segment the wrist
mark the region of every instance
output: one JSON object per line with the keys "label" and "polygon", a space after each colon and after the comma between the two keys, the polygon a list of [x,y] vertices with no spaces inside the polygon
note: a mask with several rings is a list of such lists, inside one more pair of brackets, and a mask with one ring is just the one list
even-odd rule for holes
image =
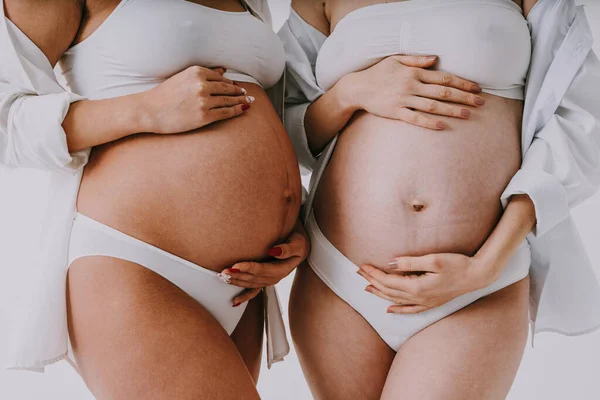
{"label": "wrist", "polygon": [[335,97],[338,103],[340,110],[345,113],[352,114],[361,109],[360,98],[361,97],[358,93],[357,73],[350,73],[341,78],[331,90],[335,93]]}
{"label": "wrist", "polygon": [[472,257],[475,269],[477,272],[479,288],[483,288],[488,286],[498,279],[500,276],[501,270],[502,258],[500,254],[497,254],[491,250],[482,248]]}
{"label": "wrist", "polygon": [[135,133],[142,132],[154,133],[157,131],[155,121],[153,109],[151,105],[152,103],[150,98],[149,91],[131,95],[132,107],[130,107],[131,113],[132,124],[135,128]]}

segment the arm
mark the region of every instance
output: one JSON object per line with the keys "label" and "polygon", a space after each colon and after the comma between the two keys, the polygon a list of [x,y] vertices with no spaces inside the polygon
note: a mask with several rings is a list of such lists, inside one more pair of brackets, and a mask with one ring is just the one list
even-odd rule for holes
{"label": "arm", "polygon": [[[18,57],[27,58],[33,67],[24,72],[18,59],[12,59],[13,65],[0,70],[0,164],[66,172],[78,169],[85,163],[72,157],[72,153],[140,132],[177,133],[201,127],[218,120],[234,117],[245,111],[250,100],[243,95],[243,90],[222,77],[225,70],[210,70],[199,67],[190,67],[150,91],[114,99],[92,101],[64,91],[53,77],[46,72],[48,62],[53,68],[73,41],[81,23],[83,2],[75,1],[5,0],[6,15],[21,31],[8,26],[13,31],[14,37],[2,31],[0,41],[13,45]],[[23,34],[41,49],[41,55],[21,54]],[[19,71],[28,74],[37,87],[26,90],[21,85]]]}
{"label": "arm", "polygon": [[[464,118],[468,118],[472,111],[458,104],[477,107],[486,103],[481,97],[474,94],[482,91],[478,85],[446,73],[427,70],[437,62],[437,57],[391,55],[368,69],[346,75],[325,93],[317,84],[313,69],[319,49],[302,38],[307,35],[307,21],[313,24],[313,28],[323,32],[328,30],[328,22],[324,12],[322,2],[298,2],[292,2],[293,9],[305,20],[299,23],[293,15],[280,33],[286,48],[289,74],[288,87],[290,94],[287,99],[287,117],[292,120],[288,129],[293,139],[297,136],[300,160],[309,159],[321,153],[324,148],[343,128],[358,109],[381,117],[397,119],[430,129],[441,130],[447,126],[436,115]],[[389,82],[397,83],[390,86]]]}

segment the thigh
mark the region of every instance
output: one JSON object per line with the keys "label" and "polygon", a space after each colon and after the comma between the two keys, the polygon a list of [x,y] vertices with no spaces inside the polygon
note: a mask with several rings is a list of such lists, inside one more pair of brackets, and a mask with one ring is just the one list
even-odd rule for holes
{"label": "thigh", "polygon": [[98,399],[222,399],[259,399],[252,379],[237,348],[219,323],[198,303],[164,278],[136,264],[108,257],[85,257],[74,262],[69,269],[67,294],[69,331],[76,360],[87,386]]}
{"label": "thigh", "polygon": [[528,332],[528,307],[529,279],[527,278],[482,299],[428,327],[411,338],[400,348],[394,361],[384,389],[383,400],[400,399],[413,400],[498,400],[506,398],[517,372],[523,354]]}
{"label": "thigh", "polygon": [[231,336],[232,339],[243,359],[245,364],[255,383],[258,381],[261,365],[263,346],[264,324],[264,302],[263,293],[250,301],[240,321]]}
{"label": "thigh", "polygon": [[324,284],[305,262],[297,270],[290,298],[290,329],[301,366],[315,399],[334,400],[362,400],[379,399],[391,364],[395,353],[384,342],[362,316],[341,299]]}

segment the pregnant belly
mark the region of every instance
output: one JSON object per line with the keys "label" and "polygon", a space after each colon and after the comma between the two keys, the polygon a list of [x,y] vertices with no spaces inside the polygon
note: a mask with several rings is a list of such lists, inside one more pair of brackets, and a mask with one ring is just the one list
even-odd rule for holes
{"label": "pregnant belly", "polygon": [[89,163],[85,169],[78,199],[78,211],[83,214],[155,246],[212,270],[219,271],[238,261],[264,259],[269,249],[287,236],[296,221],[301,199],[301,182],[294,151],[286,133],[264,91],[254,84],[241,84],[257,99],[247,113],[237,118],[213,124],[189,133],[164,136],[149,134],[138,134],[94,149]]}
{"label": "pregnant belly", "polygon": [[451,127],[444,131],[431,131],[399,121],[381,118],[365,113],[357,115],[341,134],[332,158],[325,171],[316,193],[314,207],[315,218],[326,237],[347,257],[356,264],[370,263],[376,265],[385,265],[395,256],[451,252],[471,255],[482,245],[499,219],[501,212],[500,195],[520,166],[520,129],[522,114],[522,102],[484,94],[487,104],[474,112],[469,120],[442,118]]}

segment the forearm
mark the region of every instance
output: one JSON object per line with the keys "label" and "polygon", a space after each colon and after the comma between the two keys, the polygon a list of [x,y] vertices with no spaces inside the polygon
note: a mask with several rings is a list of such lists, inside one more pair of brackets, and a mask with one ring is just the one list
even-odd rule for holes
{"label": "forearm", "polygon": [[316,155],[322,152],[325,147],[344,127],[358,109],[348,94],[347,88],[348,82],[348,76],[342,79],[328,91],[308,107],[305,117],[304,124],[308,142],[311,152]]}
{"label": "forearm", "polygon": [[508,203],[500,220],[484,244],[479,250],[475,256],[481,263],[486,280],[488,284],[498,278],[502,273],[512,256],[535,225],[536,221],[534,205],[528,195],[513,195]]}
{"label": "forearm", "polygon": [[116,98],[101,100],[88,100],[72,103],[62,125],[66,133],[69,151],[74,152],[114,141],[136,133],[147,131],[146,121],[141,93]]}

